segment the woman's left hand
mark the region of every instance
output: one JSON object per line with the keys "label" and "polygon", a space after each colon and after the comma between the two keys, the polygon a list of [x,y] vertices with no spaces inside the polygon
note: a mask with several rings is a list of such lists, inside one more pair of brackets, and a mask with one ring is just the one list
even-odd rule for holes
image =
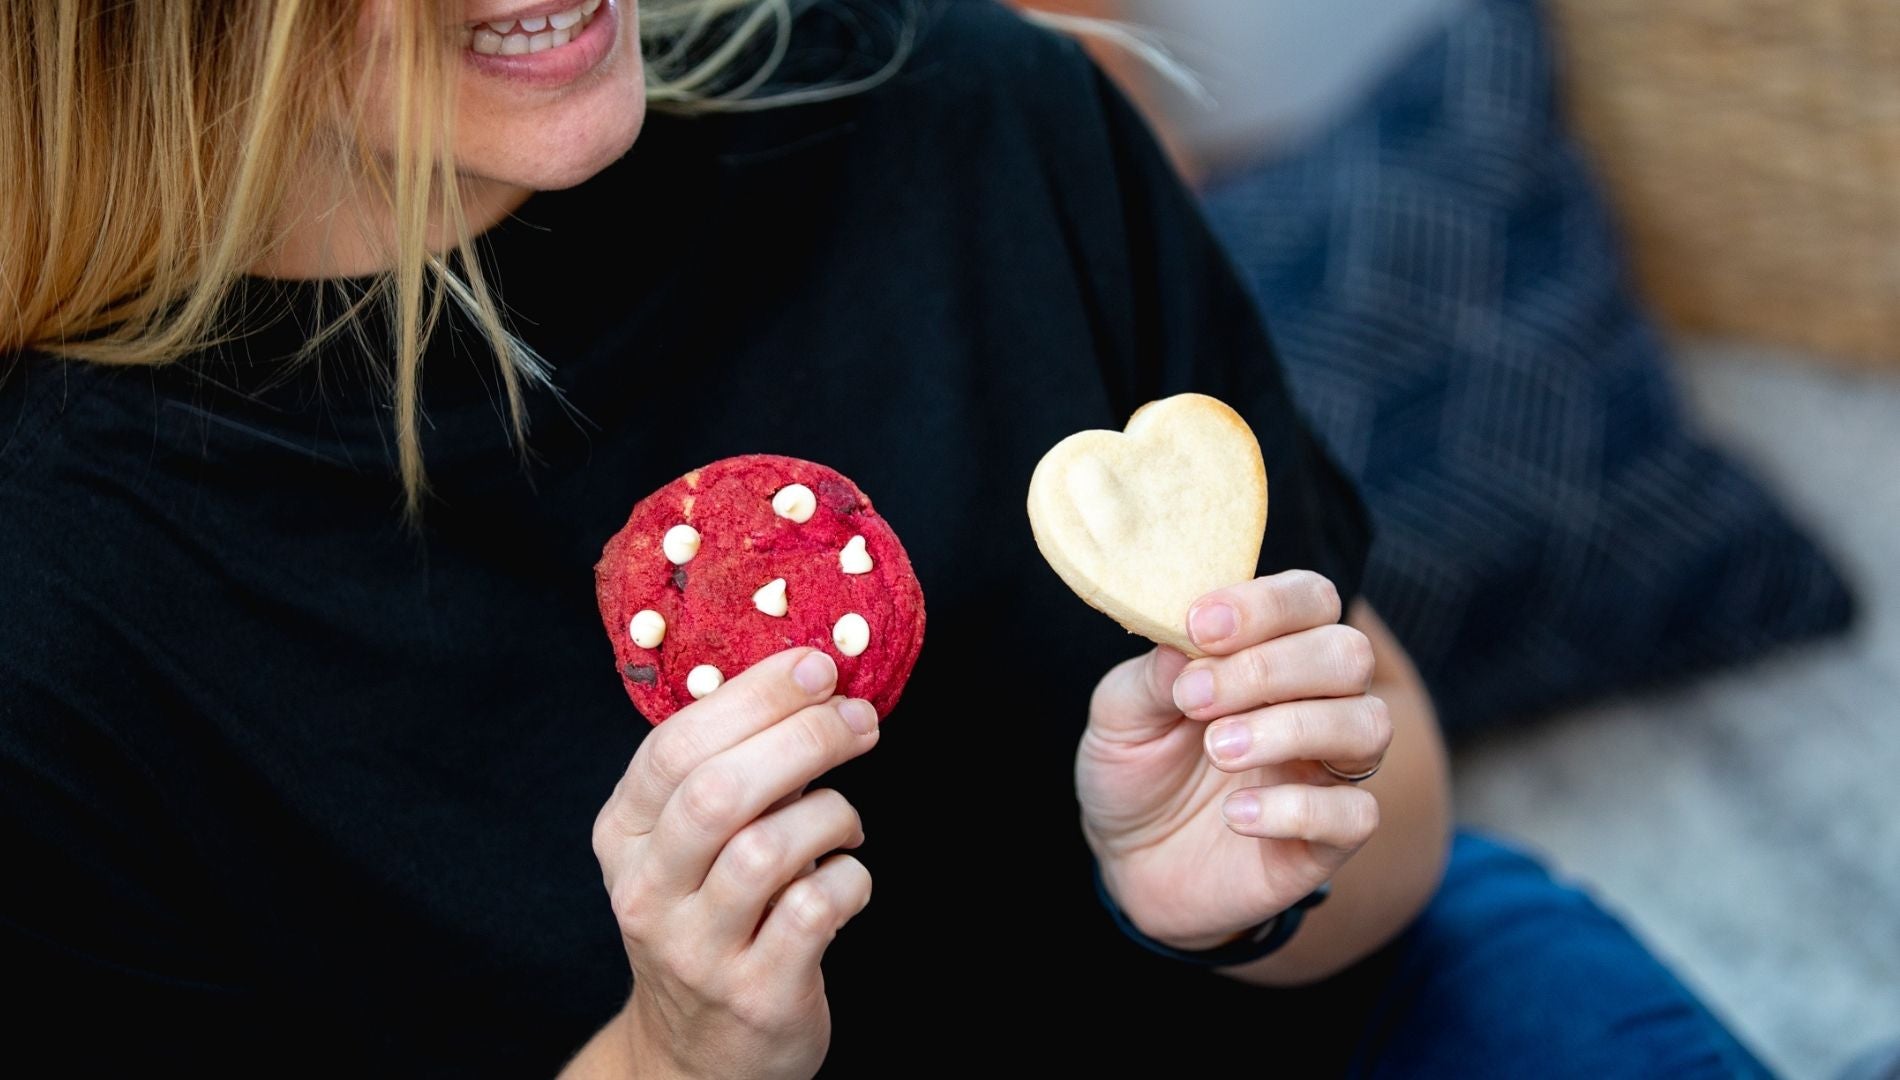
{"label": "woman's left hand", "polygon": [[1341,601],[1331,581],[1310,571],[1289,571],[1209,593],[1190,608],[1189,635],[1209,656],[1191,662],[1180,651],[1163,646],[1114,667],[1097,685],[1075,765],[1083,828],[1112,896],[1143,933],[1181,949],[1210,948],[1291,905],[1333,875],[1374,834],[1380,809],[1372,792],[1332,777],[1320,762],[1353,776],[1378,766],[1393,729],[1384,702],[1370,694],[1374,649],[1361,631],[1339,624]]}

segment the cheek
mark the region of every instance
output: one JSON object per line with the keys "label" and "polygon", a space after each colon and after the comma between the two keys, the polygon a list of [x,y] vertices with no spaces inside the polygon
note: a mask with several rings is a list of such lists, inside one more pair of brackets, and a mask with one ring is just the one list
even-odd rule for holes
{"label": "cheek", "polygon": [[363,0],[359,8],[355,31],[355,51],[353,60],[346,74],[351,93],[361,100],[359,133],[370,149],[379,155],[391,153],[394,149],[393,92],[393,65],[386,44],[393,32],[394,15],[390,0]]}

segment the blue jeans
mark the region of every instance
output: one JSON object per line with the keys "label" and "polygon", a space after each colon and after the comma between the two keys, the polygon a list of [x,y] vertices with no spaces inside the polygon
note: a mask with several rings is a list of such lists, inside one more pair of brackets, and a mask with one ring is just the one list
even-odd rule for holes
{"label": "blue jeans", "polygon": [[1761,1077],[1771,1075],[1630,932],[1582,892],[1553,880],[1544,867],[1523,853],[1478,834],[1457,835],[1444,884],[1415,925],[1384,951],[1324,984],[1277,995],[1316,1032],[1327,1028],[1335,1046],[1353,1047],[1345,1073],[1355,1077],[1454,1077],[1465,1078]]}

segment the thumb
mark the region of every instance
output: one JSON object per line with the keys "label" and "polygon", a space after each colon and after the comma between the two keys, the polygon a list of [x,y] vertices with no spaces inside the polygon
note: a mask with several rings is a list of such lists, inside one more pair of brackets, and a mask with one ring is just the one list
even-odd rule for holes
{"label": "thumb", "polygon": [[1098,682],[1091,699],[1089,723],[1090,732],[1099,738],[1117,743],[1139,743],[1160,737],[1182,720],[1182,714],[1172,699],[1172,684],[1190,660],[1183,652],[1168,646],[1158,646],[1148,652],[1125,661],[1113,668]]}

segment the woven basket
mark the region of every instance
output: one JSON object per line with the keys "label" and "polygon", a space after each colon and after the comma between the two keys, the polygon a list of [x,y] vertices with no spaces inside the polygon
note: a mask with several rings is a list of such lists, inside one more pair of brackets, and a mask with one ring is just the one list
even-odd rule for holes
{"label": "woven basket", "polygon": [[1624,224],[1644,287],[1667,321],[1684,331],[1783,343],[1828,355],[1847,365],[1900,369],[1900,1],[1871,0],[1555,0],[1572,118],[1609,184]]}

